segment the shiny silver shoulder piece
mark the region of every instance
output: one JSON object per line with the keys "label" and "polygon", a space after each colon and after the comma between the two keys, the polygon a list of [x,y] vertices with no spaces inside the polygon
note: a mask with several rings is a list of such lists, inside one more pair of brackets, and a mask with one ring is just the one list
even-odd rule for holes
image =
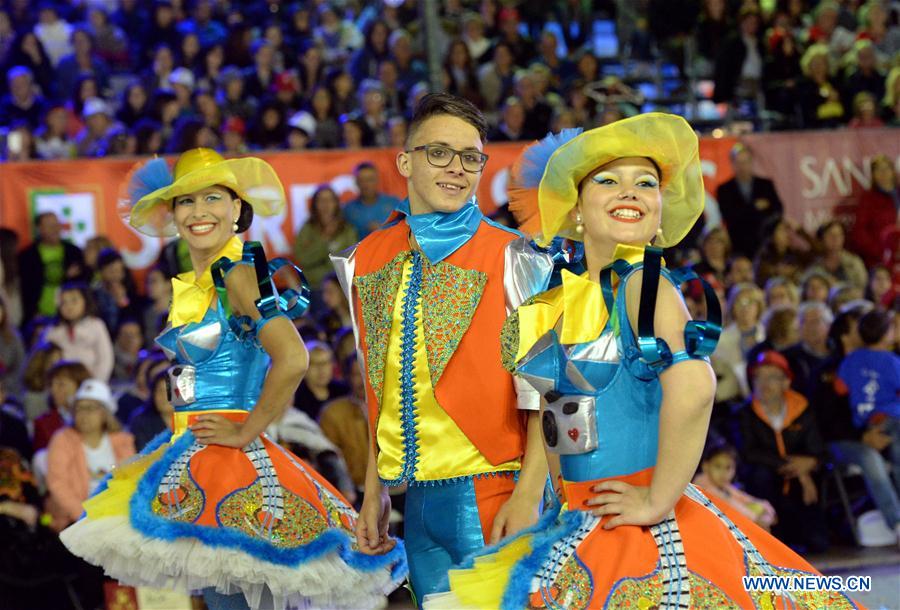
{"label": "shiny silver shoulder piece", "polygon": [[526,237],[520,237],[508,243],[505,250],[504,287],[506,297],[507,313],[510,313],[523,302],[529,298],[547,289],[551,274],[553,270],[553,263],[549,254],[537,251]]}
{"label": "shiny silver shoulder piece", "polygon": [[349,306],[357,353],[357,358],[364,380],[366,376],[364,356],[360,348],[360,334],[353,294],[353,280],[355,276],[355,259],[358,243],[336,254],[330,254],[329,257],[334,267],[336,275]]}

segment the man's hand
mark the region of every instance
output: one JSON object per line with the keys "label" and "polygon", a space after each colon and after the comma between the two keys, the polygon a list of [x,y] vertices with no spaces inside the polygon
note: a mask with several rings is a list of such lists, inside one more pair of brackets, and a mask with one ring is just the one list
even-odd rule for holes
{"label": "man's hand", "polygon": [[494,544],[505,538],[513,535],[522,530],[535,524],[539,516],[538,511],[539,503],[525,498],[514,492],[496,514],[490,536],[489,544]]}
{"label": "man's hand", "polygon": [[892,437],[886,434],[883,429],[883,424],[878,424],[870,427],[864,432],[861,439],[862,443],[880,452],[890,445],[892,441]]}
{"label": "man's hand", "polygon": [[397,542],[388,536],[388,529],[391,506],[390,497],[385,489],[381,493],[365,495],[357,523],[356,536],[360,552],[370,555],[384,554],[394,548]]}
{"label": "man's hand", "polygon": [[798,477],[798,481],[800,482],[802,490],[802,500],[805,505],[812,505],[818,501],[818,492],[814,481],[807,473]]}
{"label": "man's hand", "polygon": [[237,448],[243,448],[254,439],[246,439],[241,424],[232,421],[220,415],[210,414],[208,415],[200,415],[190,429],[198,441],[203,444],[213,444]]}
{"label": "man's hand", "polygon": [[793,455],[786,456],[786,463],[780,467],[779,472],[784,476],[790,478],[799,477],[805,475],[809,475],[817,467],[817,460],[811,456]]}

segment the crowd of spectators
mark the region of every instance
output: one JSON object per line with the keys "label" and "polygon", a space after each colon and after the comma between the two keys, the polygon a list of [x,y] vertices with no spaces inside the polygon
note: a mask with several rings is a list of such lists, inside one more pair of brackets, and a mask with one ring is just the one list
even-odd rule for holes
{"label": "crowd of spectators", "polygon": [[[433,85],[471,100],[489,116],[491,141],[531,140],[565,127],[593,127],[638,112],[661,107],[699,119],[749,118],[769,128],[816,128],[897,125],[900,120],[900,28],[887,0],[845,1],[666,0],[540,3],[460,0],[441,2],[437,31],[426,34],[416,1],[230,2],[219,0],[106,0],[19,2],[0,2],[0,126],[5,131],[3,158],[17,160],[174,153],[205,145],[233,155],[251,150],[401,146],[412,105]],[[434,79],[427,68],[427,44],[437,47],[441,63]],[[705,111],[685,103],[706,91]]]}

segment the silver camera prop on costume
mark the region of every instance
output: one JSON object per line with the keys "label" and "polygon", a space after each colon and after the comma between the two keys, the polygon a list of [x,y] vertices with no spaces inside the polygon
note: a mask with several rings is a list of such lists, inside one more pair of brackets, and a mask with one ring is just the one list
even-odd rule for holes
{"label": "silver camera prop on costume", "polygon": [[591,396],[551,396],[546,396],[547,402],[542,418],[542,424],[545,441],[550,451],[558,454],[567,455],[588,453],[596,449],[598,443],[596,423],[595,398]]}
{"label": "silver camera prop on costume", "polygon": [[167,369],[167,388],[170,402],[175,407],[186,406],[196,401],[195,387],[196,383],[196,370],[194,366],[188,365],[177,365]]}

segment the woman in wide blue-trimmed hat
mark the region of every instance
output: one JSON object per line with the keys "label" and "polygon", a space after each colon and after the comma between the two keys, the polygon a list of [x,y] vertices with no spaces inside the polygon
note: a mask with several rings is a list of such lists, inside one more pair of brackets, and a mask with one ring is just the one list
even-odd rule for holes
{"label": "woman in wide blue-trimmed hat", "polygon": [[267,261],[259,244],[242,242],[236,235],[247,230],[254,214],[274,215],[284,208],[284,190],[271,165],[258,158],[224,159],[212,149],[192,149],[181,155],[171,173],[164,159],[153,159],[130,176],[130,224],[147,235],[180,236],[187,244],[194,270],[174,278],[169,325],[156,340],[175,364],[169,371],[170,399],[174,407],[173,430],[157,436],[135,460],[117,469],[85,505],[85,516],[60,535],[70,551],[104,568],[107,574],[127,584],[202,591],[210,608],[280,609],[298,607],[357,608],[383,606],[386,596],[406,575],[403,546],[385,539],[386,554],[370,557],[356,552],[353,533],[357,515],[340,493],[307,465],[264,435],[265,428],[282,414],[306,370],[307,352],[291,320],[304,312],[309,292],[291,290],[278,294],[271,277],[286,261]]}
{"label": "woman in wide blue-trimmed hat", "polygon": [[[704,195],[696,134],[681,117],[651,112],[588,131],[570,130],[548,137],[526,150],[513,175],[518,184],[509,207],[523,216],[541,246],[560,236],[583,242],[586,272],[580,276],[562,270],[561,284],[519,307],[507,321],[502,342],[506,366],[543,394],[541,417],[545,443],[561,506],[544,514],[538,525],[471,559],[449,575],[451,592],[426,598],[424,608],[554,609],[617,608],[850,608],[855,604],[839,591],[746,591],[743,576],[815,575],[814,568],[755,524],[690,484],[704,446],[716,382],[707,358],[718,340],[720,313],[714,291],[704,285],[710,321],[691,321],[678,286],[695,275],[665,268],[659,247],[675,245],[686,235],[702,211]],[[809,460],[786,461],[786,470],[809,466]]]}

